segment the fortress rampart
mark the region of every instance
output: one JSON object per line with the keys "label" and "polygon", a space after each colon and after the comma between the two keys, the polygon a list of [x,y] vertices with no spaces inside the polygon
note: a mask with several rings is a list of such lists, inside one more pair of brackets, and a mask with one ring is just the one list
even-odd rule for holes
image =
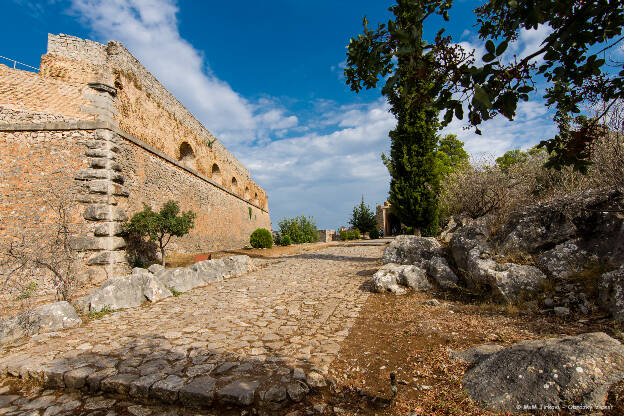
{"label": "fortress rampart", "polygon": [[183,210],[193,210],[197,215],[195,227],[189,235],[171,241],[170,250],[192,252],[239,248],[247,243],[250,233],[258,227],[271,228],[266,192],[251,180],[249,172],[135,57],[119,42],[110,42],[106,45],[66,35],[49,35],[47,53],[42,58],[39,74],[0,66],[0,239],[34,238],[54,220],[48,207],[50,200],[60,198],[71,202],[70,219],[77,232],[73,245],[80,251],[83,264],[82,274],[94,282],[130,267],[120,223],[147,204],[157,208],[169,199],[178,200]]}

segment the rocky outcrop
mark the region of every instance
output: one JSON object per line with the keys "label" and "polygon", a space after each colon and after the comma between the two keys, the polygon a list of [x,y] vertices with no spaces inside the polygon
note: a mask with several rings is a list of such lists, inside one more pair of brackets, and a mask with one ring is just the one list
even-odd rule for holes
{"label": "rocky outcrop", "polygon": [[418,290],[427,290],[432,288],[426,277],[425,271],[417,266],[411,265],[403,265],[390,263],[385,265],[373,275],[371,282],[372,290],[379,293],[384,292],[389,292],[397,294],[406,294],[406,288]]}
{"label": "rocky outcrop", "polygon": [[431,259],[433,257],[438,257],[443,255],[441,246],[435,238],[431,237],[421,237],[410,235],[400,235],[393,240],[391,244],[385,248],[382,260],[384,264],[392,263],[399,264],[408,264],[406,265],[416,264],[420,265],[424,261]]}
{"label": "rocky outcrop", "polygon": [[618,215],[613,209],[622,198],[621,192],[614,188],[601,188],[575,193],[545,202],[532,205],[512,214],[494,238],[501,253],[510,253],[520,251],[533,254],[545,252],[560,244],[573,240],[581,249],[585,249],[600,257],[607,257],[620,265],[624,259],[624,247],[621,243],[624,236],[624,225]]}
{"label": "rocky outcrop", "polygon": [[520,342],[496,352],[481,354],[467,354],[468,358],[474,360],[474,366],[465,373],[463,384],[472,399],[495,411],[520,411],[524,405],[534,404],[542,408],[562,409],[571,404],[595,408],[604,405],[607,392],[611,385],[624,379],[624,348],[619,342],[603,333],[590,333],[577,336]]}
{"label": "rocky outcrop", "polygon": [[492,254],[493,250],[488,240],[489,236],[485,226],[480,224],[475,224],[464,227],[453,234],[450,244],[450,251],[457,268],[461,271],[466,287],[489,293],[500,300],[508,302],[515,302],[522,296],[536,291],[547,276],[534,266],[520,265],[512,263],[494,261]]}
{"label": "rocky outcrop", "polygon": [[579,248],[577,242],[571,240],[558,245],[551,249],[544,252],[537,257],[537,263],[539,267],[550,275],[558,279],[564,279],[582,271],[584,267],[592,260],[587,251]]}
{"label": "rocky outcrop", "polygon": [[45,305],[23,312],[12,318],[0,321],[0,344],[8,343],[23,337],[75,327],[81,325],[82,321],[72,306],[67,302],[63,301]]}
{"label": "rocky outcrop", "polygon": [[624,323],[624,266],[621,266],[620,268],[602,275],[599,284],[599,299],[601,307],[612,315],[615,320],[620,323]]}

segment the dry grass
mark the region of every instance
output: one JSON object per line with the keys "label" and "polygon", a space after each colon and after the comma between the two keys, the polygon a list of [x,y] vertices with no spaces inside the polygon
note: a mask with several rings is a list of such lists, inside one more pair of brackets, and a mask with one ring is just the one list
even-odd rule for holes
{"label": "dry grass", "polygon": [[[322,401],[345,410],[346,415],[407,415],[411,412],[416,415],[489,415],[500,414],[482,409],[468,397],[462,386],[462,379],[467,366],[450,358],[448,349],[463,349],[486,343],[509,345],[520,340],[602,331],[617,337],[617,330],[611,321],[595,318],[580,322],[562,320],[555,317],[523,312],[513,305],[488,305],[447,301],[438,306],[425,306],[426,294],[415,293],[404,297],[389,295],[371,295],[330,370],[330,377],[336,381],[336,387],[311,400]],[[614,406],[613,410],[603,413],[611,416],[624,414],[624,382],[612,387],[607,403]],[[384,407],[391,397],[389,378],[391,372],[395,373],[399,384],[395,405]]]}

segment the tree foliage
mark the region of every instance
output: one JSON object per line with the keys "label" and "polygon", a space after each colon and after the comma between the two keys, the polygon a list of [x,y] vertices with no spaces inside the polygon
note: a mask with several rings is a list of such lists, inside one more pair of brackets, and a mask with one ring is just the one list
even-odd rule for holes
{"label": "tree foliage", "polygon": [[349,221],[349,223],[353,228],[357,228],[362,234],[376,229],[376,219],[375,215],[372,211],[369,206],[365,204],[363,195],[362,200],[360,204],[355,206],[353,209],[352,215]]}
{"label": "tree foliage", "polygon": [[439,140],[435,153],[439,171],[442,176],[445,176],[459,169],[466,168],[469,164],[469,154],[463,149],[464,144],[462,141],[458,140],[456,135],[452,134],[448,134]]}
{"label": "tree foliage", "polygon": [[312,217],[306,217],[302,215],[294,218],[283,218],[278,224],[282,238],[289,236],[291,241],[296,244],[309,243],[318,241],[318,230]]}
{"label": "tree foliage", "polygon": [[130,221],[124,225],[125,231],[129,233],[143,238],[147,237],[151,241],[157,242],[159,246],[161,254],[162,265],[165,266],[165,249],[172,237],[181,237],[189,233],[194,226],[195,213],[191,211],[180,213],[180,208],[177,202],[170,200],[161,207],[159,212],[153,211],[149,205],[145,204],[143,210],[134,214]]}
{"label": "tree foliage", "polygon": [[418,227],[424,235],[434,235],[437,231],[438,217],[436,196],[439,186],[438,172],[434,152],[437,144],[438,110],[432,99],[440,93],[441,85],[435,77],[436,58],[423,38],[423,21],[428,15],[427,0],[399,0],[396,5],[388,9],[395,15],[395,20],[390,20],[387,25],[380,24],[375,31],[368,28],[368,22],[364,18],[364,33],[350,40],[347,54],[346,81],[352,90],[358,92],[363,88],[375,88],[381,78],[387,77],[381,93],[386,96],[397,121],[397,127],[390,132],[391,144],[389,157],[383,157],[391,177],[389,200],[395,213],[404,224]]}
{"label": "tree foliage", "polygon": [[[570,164],[580,171],[587,170],[588,146],[597,138],[592,127],[616,101],[624,97],[624,62],[612,59],[607,63],[607,52],[614,50],[623,43],[624,3],[620,0],[555,0],[545,1],[523,0],[490,0],[475,10],[479,36],[485,43],[486,52],[481,62],[476,62],[474,55],[445,35],[445,28],[441,28],[431,43],[418,47],[422,34],[422,21],[438,13],[448,22],[452,0],[400,0],[394,8],[413,9],[408,26],[398,18],[371,31],[365,25],[364,34],[351,41],[345,74],[349,85],[355,90],[376,87],[381,77],[388,77],[384,90],[391,90],[402,77],[402,69],[406,62],[417,67],[423,55],[430,56],[434,65],[428,67],[429,72],[414,72],[412,76],[425,77],[434,84],[431,89],[418,91],[412,98],[413,103],[427,103],[444,113],[442,127],[456,118],[464,119],[464,104],[468,110],[467,119],[480,135],[479,125],[483,122],[501,114],[510,120],[514,119],[519,101],[528,101],[538,79],[544,79],[547,86],[544,96],[548,105],[556,109],[555,120],[560,128],[560,134],[553,139],[542,141],[551,155],[550,165],[557,168]],[[536,29],[541,26],[549,27],[549,34],[537,48],[520,57],[506,53],[509,44],[518,39],[521,30]],[[570,120],[581,111],[582,103],[606,102],[605,112],[597,115],[585,125],[571,126]]]}

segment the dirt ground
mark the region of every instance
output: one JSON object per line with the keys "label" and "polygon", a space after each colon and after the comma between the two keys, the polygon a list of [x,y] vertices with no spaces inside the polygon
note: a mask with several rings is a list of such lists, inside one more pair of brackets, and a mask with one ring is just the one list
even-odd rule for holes
{"label": "dirt ground", "polygon": [[[509,345],[520,340],[569,335],[598,331],[603,331],[622,342],[624,337],[611,321],[599,316],[586,319],[562,319],[551,316],[521,313],[501,306],[471,304],[439,298],[440,305],[428,306],[429,294],[417,292],[406,296],[371,294],[330,370],[330,377],[336,380],[336,386],[315,399],[327,403],[329,409],[339,408],[352,415],[493,415],[498,413],[486,411],[470,400],[462,388],[462,377],[468,365],[450,359],[448,349],[464,349],[483,344]],[[624,381],[611,388],[606,405],[614,407],[603,415],[624,415]],[[398,389],[395,402],[388,406],[391,396],[390,373],[396,373]]]}

